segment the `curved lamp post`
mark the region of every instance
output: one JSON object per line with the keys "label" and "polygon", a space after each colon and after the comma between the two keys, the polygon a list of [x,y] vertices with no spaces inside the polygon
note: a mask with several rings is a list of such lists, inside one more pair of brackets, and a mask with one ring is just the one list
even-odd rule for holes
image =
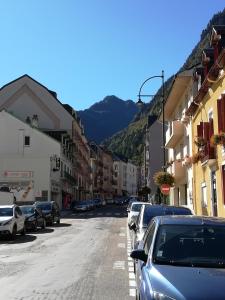
{"label": "curved lamp post", "polygon": [[165,96],[165,88],[164,77],[164,73],[163,69],[161,75],[158,75],[152,76],[148,78],[141,84],[138,95],[138,100],[136,104],[141,108],[142,107],[144,103],[142,102],[141,97],[153,97],[156,95],[151,95],[141,94],[142,89],[145,84],[152,79],[157,78],[161,78],[162,82],[162,94],[158,96],[162,97],[162,140],[163,158],[163,168],[164,172],[166,169],[166,165],[165,148],[165,118],[164,114]]}

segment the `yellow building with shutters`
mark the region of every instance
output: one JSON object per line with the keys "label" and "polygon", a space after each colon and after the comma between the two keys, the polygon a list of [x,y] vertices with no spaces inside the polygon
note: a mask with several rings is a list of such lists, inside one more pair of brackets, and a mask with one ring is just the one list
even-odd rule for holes
{"label": "yellow building with shutters", "polygon": [[210,48],[206,49],[202,52],[202,66],[195,68],[193,76],[194,80],[197,81],[198,90],[186,113],[192,117],[192,129],[193,143],[192,147],[193,179],[193,201],[195,213],[199,215],[218,216],[225,217],[225,26],[214,26],[212,29],[210,44]]}

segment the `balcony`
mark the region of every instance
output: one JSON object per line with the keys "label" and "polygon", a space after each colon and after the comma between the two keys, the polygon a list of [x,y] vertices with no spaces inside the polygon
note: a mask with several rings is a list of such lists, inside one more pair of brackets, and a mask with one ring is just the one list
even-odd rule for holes
{"label": "balcony", "polygon": [[182,161],[177,160],[173,162],[172,168],[172,172],[174,175],[175,180],[175,184],[182,184],[186,183],[186,168],[182,165]]}
{"label": "balcony", "polygon": [[171,124],[170,130],[167,130],[166,135],[166,143],[165,147],[168,148],[174,148],[177,144],[179,140],[183,137],[184,133],[184,124],[179,120],[175,120],[177,121],[172,121]]}

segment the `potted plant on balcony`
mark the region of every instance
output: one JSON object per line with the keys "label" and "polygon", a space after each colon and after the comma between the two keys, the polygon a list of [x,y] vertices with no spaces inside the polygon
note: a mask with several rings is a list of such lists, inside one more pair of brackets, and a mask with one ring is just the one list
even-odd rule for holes
{"label": "potted plant on balcony", "polygon": [[220,139],[220,143],[221,145],[225,145],[225,133],[223,132],[222,131],[219,135]]}
{"label": "potted plant on balcony", "polygon": [[160,172],[155,173],[153,178],[156,185],[161,186],[163,184],[167,184],[171,186],[173,186],[175,180],[173,175],[167,172],[162,171],[158,171]]}
{"label": "potted plant on balcony", "polygon": [[201,148],[205,146],[206,144],[206,140],[202,137],[197,137],[195,141],[194,142],[198,148]]}
{"label": "potted plant on balcony", "polygon": [[202,157],[202,153],[200,152],[198,152],[194,154],[193,155],[191,158],[192,163],[195,164],[199,161],[200,161]]}
{"label": "potted plant on balcony", "polygon": [[192,159],[189,155],[185,155],[184,160],[184,165],[188,165],[191,164],[192,160]]}
{"label": "potted plant on balcony", "polygon": [[221,143],[220,135],[218,134],[213,134],[210,139],[210,144],[213,146],[215,146]]}

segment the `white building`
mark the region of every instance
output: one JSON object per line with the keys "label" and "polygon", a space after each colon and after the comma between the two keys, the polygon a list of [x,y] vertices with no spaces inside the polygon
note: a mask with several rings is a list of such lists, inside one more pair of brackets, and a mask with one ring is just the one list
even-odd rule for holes
{"label": "white building", "polygon": [[193,99],[193,95],[195,87],[193,83],[193,70],[188,70],[177,74],[174,81],[165,105],[165,120],[169,123],[166,132],[166,147],[168,150],[168,171],[175,176],[175,184],[170,193],[170,203],[177,205],[186,205],[193,209],[193,200],[192,196],[193,186],[193,170],[191,160],[190,158],[192,154],[192,137],[191,120],[187,117],[185,113],[189,105]]}
{"label": "white building", "polygon": [[114,195],[116,195],[120,196],[128,194],[129,195],[136,195],[137,193],[137,166],[118,157],[114,157],[113,167],[114,173],[113,182],[114,180],[114,186],[113,184],[114,191]]}
{"label": "white building", "polygon": [[17,201],[51,200],[55,200],[61,207],[62,203],[61,198],[60,173],[60,154],[61,150],[60,143],[29,124],[25,123],[3,109],[0,113],[0,138],[1,142],[0,147],[0,186],[7,185],[15,194]]}
{"label": "white building", "polygon": [[86,138],[83,133],[83,127],[74,110],[69,105],[65,105],[60,102],[57,97],[57,94],[27,75],[24,75],[5,85],[0,90],[0,110],[5,109],[13,114],[25,122],[30,122],[34,125],[39,127],[43,131],[47,133],[61,143],[62,147],[61,168],[61,179],[62,195],[65,207],[68,199],[80,199],[83,195],[79,188],[80,186],[84,191],[88,190],[90,181],[90,172],[88,171],[89,155]]}

